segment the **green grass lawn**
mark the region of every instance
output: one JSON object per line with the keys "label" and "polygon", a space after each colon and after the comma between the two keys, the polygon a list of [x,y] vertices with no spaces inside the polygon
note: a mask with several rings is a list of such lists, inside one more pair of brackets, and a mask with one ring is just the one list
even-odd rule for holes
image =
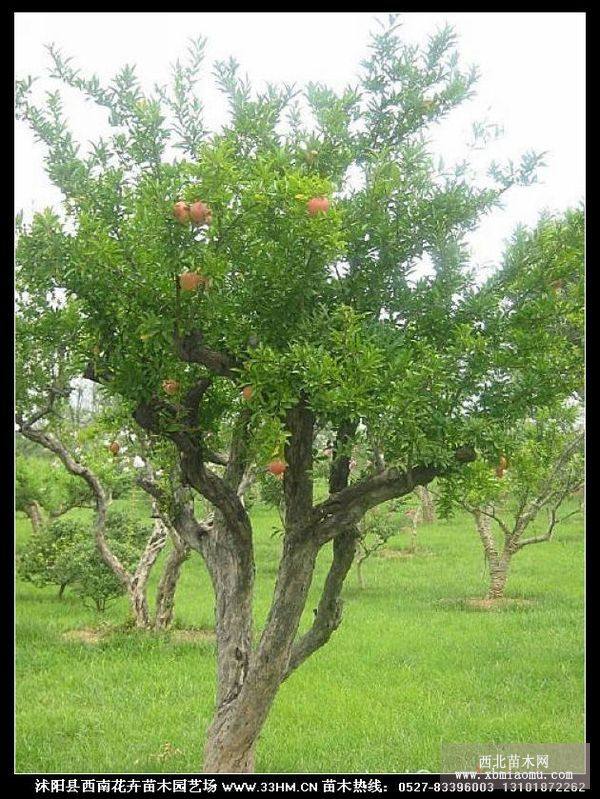
{"label": "green grass lawn", "polygon": [[[353,572],[344,587],[345,619],[328,645],[313,656],[281,688],[258,745],[256,767],[261,772],[398,772],[439,768],[441,743],[476,742],[583,742],[583,537],[581,516],[574,516],[558,528],[554,541],[526,548],[516,556],[506,595],[531,601],[493,611],[469,608],[461,600],[486,595],[483,553],[469,516],[419,528],[422,553],[410,558],[373,557],[364,565],[365,589],[360,590]],[[123,624],[127,616],[127,600],[119,598],[103,615],[87,609],[68,590],[61,601],[55,591],[17,582],[16,768],[18,772],[199,772],[204,732],[211,716],[214,694],[214,644],[209,640],[180,642],[149,633],[114,632],[95,643],[73,642],[62,637],[67,630]],[[176,627],[211,628],[214,613],[208,576],[199,556],[194,553],[185,565],[176,596]],[[257,631],[266,615],[274,584],[280,543],[270,535],[278,517],[259,503],[252,510],[256,533],[257,589],[255,608]],[[329,547],[322,552],[303,624],[309,626],[330,555]],[[17,548],[29,535],[29,521],[17,518]],[[392,540],[390,547],[400,549],[407,544],[406,533]],[[151,596],[158,578],[159,563],[151,588]]]}

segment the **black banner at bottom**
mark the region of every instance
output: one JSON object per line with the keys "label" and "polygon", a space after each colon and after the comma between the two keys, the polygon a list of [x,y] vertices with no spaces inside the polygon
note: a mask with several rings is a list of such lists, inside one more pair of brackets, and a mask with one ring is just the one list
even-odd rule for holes
{"label": "black banner at bottom", "polygon": [[438,793],[485,793],[493,791],[503,791],[508,793],[545,791],[577,792],[589,789],[589,776],[567,772],[537,773],[504,772],[480,774],[475,772],[457,772],[453,774],[361,774],[331,775],[321,774],[189,775],[149,774],[57,775],[15,774],[10,776],[5,787],[12,788],[15,796],[53,796],[128,795],[132,796],[147,795],[171,796],[180,795],[205,795],[229,793],[233,795],[264,794],[276,794],[368,796]]}

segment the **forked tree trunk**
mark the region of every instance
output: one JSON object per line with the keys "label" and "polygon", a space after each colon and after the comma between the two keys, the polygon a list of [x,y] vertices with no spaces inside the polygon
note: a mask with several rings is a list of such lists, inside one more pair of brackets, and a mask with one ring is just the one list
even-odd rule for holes
{"label": "forked tree trunk", "polygon": [[150,616],[147,595],[147,587],[151,571],[166,542],[168,532],[155,510],[155,518],[153,532],[148,540],[140,558],[133,576],[126,574],[125,586],[128,593],[136,628],[145,629],[150,626]]}
{"label": "forked tree trunk", "polygon": [[[215,714],[208,730],[204,756],[205,773],[245,773],[253,770],[256,743],[281,683],[308,657],[327,642],[341,621],[341,590],[354,559],[359,522],[368,510],[386,501],[406,495],[439,474],[433,466],[416,466],[408,473],[392,467],[349,485],[349,449],[358,424],[356,420],[339,425],[329,483],[329,499],[313,505],[313,440],[315,416],[304,396],[288,412],[284,421],[288,434],[284,453],[287,466],[284,477],[285,511],[284,540],[272,604],[257,647],[252,648],[252,599],[254,579],[254,564],[251,522],[237,492],[247,463],[249,412],[241,411],[232,436],[225,474],[221,477],[206,465],[203,451],[194,437],[176,431],[170,436],[178,447],[183,478],[217,509],[211,527],[195,522],[191,502],[180,507],[177,524],[183,538],[203,555],[214,587],[217,646],[217,690]],[[319,551],[328,541],[333,541],[333,558],[310,630],[298,637],[298,632]],[[198,331],[181,339],[180,350],[185,361],[204,363],[221,375],[232,376],[228,358],[204,347]],[[137,407],[134,418],[149,432],[161,432],[159,406],[152,402]],[[212,381],[202,378],[186,395],[185,402],[190,422],[197,426],[199,402]],[[460,462],[472,460],[475,454],[462,447]]]}
{"label": "forked tree trunk", "polygon": [[171,535],[173,546],[165,564],[159,583],[157,594],[154,626],[157,631],[168,629],[172,623],[176,589],[183,564],[189,556],[190,548],[179,536],[175,530],[171,530]]}

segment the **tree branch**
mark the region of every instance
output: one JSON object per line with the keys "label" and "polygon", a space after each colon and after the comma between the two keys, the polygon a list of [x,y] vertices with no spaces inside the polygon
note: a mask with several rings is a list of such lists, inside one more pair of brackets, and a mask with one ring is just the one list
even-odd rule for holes
{"label": "tree branch", "polygon": [[203,344],[203,335],[201,331],[196,330],[182,336],[175,334],[174,338],[176,351],[179,357],[185,362],[201,364],[214,374],[232,379],[237,378],[234,369],[241,367],[233,356],[210,349]]}
{"label": "tree branch", "polygon": [[[392,467],[344,488],[313,508],[310,525],[317,538],[323,543],[333,537],[339,532],[357,523],[369,509],[391,499],[403,496],[413,491],[417,485],[425,485],[444,472],[443,468],[431,466],[417,466],[405,471]],[[464,463],[475,460],[476,455],[473,449],[468,447],[462,447],[455,451],[455,460]]]}
{"label": "tree branch", "polygon": [[285,515],[286,526],[292,527],[303,523],[312,508],[313,500],[312,449],[315,416],[303,396],[298,403],[286,413],[285,428],[290,433],[285,448],[285,457],[288,467],[284,475]]}
{"label": "tree branch", "polygon": [[342,620],[343,604],[340,597],[344,582],[353,563],[359,531],[356,527],[351,527],[334,538],[333,543],[333,557],[312,626],[306,633],[297,640],[292,649],[288,666],[283,677],[283,681],[311,655],[328,641],[333,633],[339,626]]}
{"label": "tree branch", "polygon": [[59,438],[47,432],[33,429],[29,427],[21,428],[21,432],[25,437],[37,443],[57,455],[65,467],[70,473],[83,479],[90,487],[96,500],[96,517],[94,525],[94,536],[100,554],[105,563],[117,576],[125,588],[129,589],[131,582],[131,576],[118,558],[112,551],[108,545],[105,535],[106,517],[109,503],[109,499],[98,477],[92,470],[75,460],[67,448]]}
{"label": "tree branch", "polygon": [[[184,431],[176,430],[166,430],[166,435],[175,443],[179,450],[181,467],[185,480],[221,512],[228,528],[246,546],[251,539],[251,525],[243,504],[237,494],[237,486],[239,482],[232,486],[230,482],[233,471],[238,471],[239,457],[233,457],[233,444],[225,477],[222,478],[207,468],[204,462],[204,454],[199,439]],[[134,410],[134,417],[140,426],[151,432],[161,433],[160,410],[164,410],[165,404],[155,399],[150,402],[142,403]],[[245,461],[239,475],[240,481],[245,467]]]}
{"label": "tree branch", "polygon": [[358,425],[358,421],[352,421],[348,420],[341,423],[337,432],[333,448],[333,454],[329,477],[329,491],[330,495],[337,493],[348,485],[349,474],[350,470],[350,457],[346,450],[348,445],[354,436]]}

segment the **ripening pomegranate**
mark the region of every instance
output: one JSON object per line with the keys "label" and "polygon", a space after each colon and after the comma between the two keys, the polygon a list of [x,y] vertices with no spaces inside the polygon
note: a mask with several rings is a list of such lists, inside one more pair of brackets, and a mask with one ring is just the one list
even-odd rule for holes
{"label": "ripening pomegranate", "polygon": [[185,224],[189,223],[190,219],[190,209],[187,203],[180,201],[175,203],[173,207],[173,215],[176,220],[181,224]]}
{"label": "ripening pomegranate", "polygon": [[252,398],[254,391],[252,387],[248,385],[243,388],[241,393],[242,393],[243,398],[247,401],[248,401]]}
{"label": "ripening pomegranate", "polygon": [[191,204],[189,208],[189,214],[193,223],[199,225],[206,224],[210,224],[212,220],[212,212],[208,205],[200,201],[198,201]]}
{"label": "ripening pomegranate", "polygon": [[120,450],[120,446],[118,442],[114,441],[109,445],[108,449],[111,453],[116,456],[119,452]]}
{"label": "ripening pomegranate", "polygon": [[267,470],[272,474],[276,476],[280,476],[283,475],[287,468],[287,464],[283,461],[279,459],[271,461],[267,466]]}
{"label": "ripening pomegranate", "polygon": [[187,291],[195,291],[202,282],[203,284],[203,277],[199,274],[195,272],[184,272],[179,275],[179,284],[182,290]]}
{"label": "ripening pomegranate", "polygon": [[180,385],[178,381],[171,379],[165,379],[162,384],[163,389],[167,394],[171,395],[175,395],[179,391]]}
{"label": "ripening pomegranate", "polygon": [[320,213],[325,213],[329,210],[330,204],[329,200],[325,197],[315,197],[308,200],[307,205],[307,211],[310,216],[315,216]]}

